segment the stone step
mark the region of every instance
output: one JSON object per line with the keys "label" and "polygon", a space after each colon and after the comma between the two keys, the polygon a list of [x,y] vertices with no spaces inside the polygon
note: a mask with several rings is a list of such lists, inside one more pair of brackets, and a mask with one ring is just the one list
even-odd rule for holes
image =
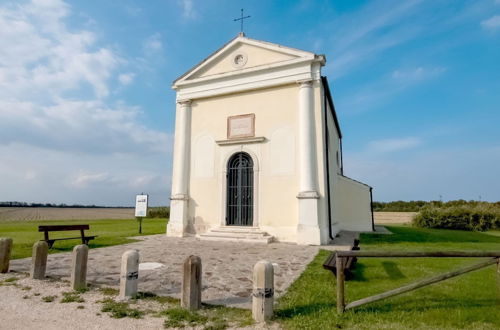
{"label": "stone step", "polygon": [[232,238],[232,237],[236,238],[257,239],[263,239],[271,237],[270,235],[260,233],[258,234],[253,234],[235,233],[231,233],[211,232],[210,232],[202,234],[198,236],[202,236],[223,237],[227,237]]}
{"label": "stone step", "polygon": [[255,227],[234,226],[226,226],[228,227],[224,227],[214,228],[209,231],[214,232],[235,233],[262,233],[267,235],[267,233],[259,229],[261,228]]}
{"label": "stone step", "polygon": [[198,237],[202,240],[213,241],[224,241],[239,242],[250,243],[267,244],[271,243],[273,241],[273,237],[269,236],[269,237],[258,239],[260,238],[253,238],[231,237],[221,237],[219,236],[201,235]]}
{"label": "stone step", "polygon": [[202,234],[196,236],[202,240],[229,241],[233,241],[255,243],[262,243],[267,244],[273,241],[273,237],[267,233],[262,231],[257,228],[246,228],[242,227],[236,228],[232,228],[223,227],[221,228],[215,228]]}

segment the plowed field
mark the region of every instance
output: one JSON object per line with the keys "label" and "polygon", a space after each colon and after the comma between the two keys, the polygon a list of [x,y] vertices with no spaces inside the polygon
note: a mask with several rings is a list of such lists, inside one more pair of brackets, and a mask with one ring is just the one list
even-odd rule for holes
{"label": "plowed field", "polygon": [[375,223],[380,224],[394,224],[411,223],[413,218],[417,213],[418,212],[374,212],[374,219]]}
{"label": "plowed field", "polygon": [[42,208],[20,207],[0,207],[0,221],[19,221],[42,220],[69,220],[73,219],[77,220],[88,219],[125,219],[134,218],[134,208]]}

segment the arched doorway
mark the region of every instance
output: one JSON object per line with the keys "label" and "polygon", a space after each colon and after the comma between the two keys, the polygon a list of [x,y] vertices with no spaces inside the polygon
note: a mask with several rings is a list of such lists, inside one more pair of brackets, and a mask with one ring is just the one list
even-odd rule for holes
{"label": "arched doorway", "polygon": [[227,166],[227,181],[226,220],[226,225],[231,226],[253,226],[253,190],[254,186],[253,171],[253,161],[249,154],[244,152],[240,152],[233,155],[229,160]]}

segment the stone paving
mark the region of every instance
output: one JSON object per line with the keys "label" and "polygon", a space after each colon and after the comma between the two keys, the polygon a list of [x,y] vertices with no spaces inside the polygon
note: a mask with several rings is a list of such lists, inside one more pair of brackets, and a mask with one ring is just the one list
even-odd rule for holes
{"label": "stone paving", "polygon": [[[206,303],[219,304],[243,308],[251,308],[252,274],[253,266],[260,260],[267,260],[275,265],[275,291],[277,296],[283,294],[290,284],[298,277],[317,254],[319,246],[304,246],[282,243],[260,244],[233,242],[201,241],[193,237],[183,238],[174,238],[163,235],[141,236],[142,241],[128,244],[102,248],[91,249],[89,252],[87,281],[95,286],[119,287],[120,265],[122,253],[130,249],[139,249],[141,263],[150,263],[154,262],[163,264],[160,268],[148,267],[139,271],[139,291],[149,291],[161,295],[166,295],[180,298],[183,262],[189,255],[196,255],[201,258],[203,271],[202,284],[202,301]],[[70,280],[71,253],[50,254],[48,258],[46,276]],[[11,261],[11,270],[22,272],[29,272],[31,257]]]}

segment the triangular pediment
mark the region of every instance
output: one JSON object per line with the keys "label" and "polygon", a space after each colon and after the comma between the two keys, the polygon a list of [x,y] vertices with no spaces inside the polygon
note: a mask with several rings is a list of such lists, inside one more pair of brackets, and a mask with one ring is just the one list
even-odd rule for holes
{"label": "triangular pediment", "polygon": [[174,86],[196,81],[236,74],[258,69],[278,66],[281,64],[286,65],[290,63],[302,60],[309,60],[314,59],[316,55],[313,53],[287,47],[262,41],[252,39],[242,36],[238,36],[201,62],[175,81]]}

